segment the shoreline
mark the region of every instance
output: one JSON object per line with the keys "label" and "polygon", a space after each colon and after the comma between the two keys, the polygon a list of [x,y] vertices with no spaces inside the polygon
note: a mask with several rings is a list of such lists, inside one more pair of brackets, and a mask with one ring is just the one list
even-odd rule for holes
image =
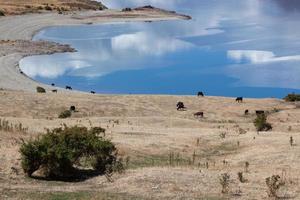
{"label": "shoreline", "polygon": [[[58,89],[61,91],[66,92],[66,90],[62,88],[54,87],[36,81],[29,77],[21,71],[19,64],[20,60],[29,56],[50,54],[71,52],[72,48],[66,49],[64,45],[58,44],[51,46],[52,48],[46,48],[41,51],[32,39],[36,33],[46,28],[56,26],[90,25],[118,22],[152,21],[181,20],[187,20],[191,18],[188,16],[168,11],[153,8],[153,9],[134,10],[129,12],[107,9],[109,10],[97,11],[86,11],[74,12],[66,14],[51,13],[19,15],[3,17],[0,18],[0,30],[2,34],[0,36],[0,42],[14,42],[19,41],[21,44],[15,48],[15,44],[12,44],[13,48],[9,50],[0,43],[0,89],[11,90],[18,90],[30,92],[35,92],[37,86],[43,87],[47,90]],[[23,43],[32,43],[24,47]]]}

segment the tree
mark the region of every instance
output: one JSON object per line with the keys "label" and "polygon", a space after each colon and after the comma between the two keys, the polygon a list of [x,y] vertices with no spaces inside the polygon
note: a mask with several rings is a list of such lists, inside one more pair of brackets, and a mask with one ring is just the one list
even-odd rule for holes
{"label": "tree", "polygon": [[92,167],[97,174],[112,173],[117,165],[119,170],[123,168],[117,157],[117,149],[113,143],[102,136],[105,131],[106,130],[99,127],[95,127],[88,130],[87,128],[83,127],[66,127],[55,129],[51,131],[47,131],[47,133],[36,139],[23,144],[20,149],[22,157],[22,167],[25,172],[30,178],[34,172],[43,168],[44,176],[52,178],[76,177],[78,174],[77,166],[80,165],[80,160],[87,157],[90,161],[88,167]]}

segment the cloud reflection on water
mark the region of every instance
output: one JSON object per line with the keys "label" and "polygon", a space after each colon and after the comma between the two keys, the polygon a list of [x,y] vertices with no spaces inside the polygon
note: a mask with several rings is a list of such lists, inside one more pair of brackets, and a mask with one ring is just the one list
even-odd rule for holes
{"label": "cloud reflection on water", "polygon": [[[70,76],[99,77],[121,71],[163,67],[172,67],[172,60],[182,51],[186,56],[178,61],[174,67],[180,75],[180,70],[185,71],[185,67],[191,65],[198,70],[206,71],[212,67],[222,68],[223,76],[232,77],[239,81],[228,83],[227,87],[233,84],[237,86],[295,88],[300,89],[300,63],[299,43],[300,28],[298,28],[298,11],[299,6],[298,1],[290,0],[245,0],[241,1],[229,0],[225,2],[221,0],[212,1],[208,0],[172,0],[168,1],[156,0],[107,0],[107,5],[111,7],[117,7],[136,6],[148,4],[165,8],[169,8],[192,15],[193,19],[189,21],[181,21],[146,23],[136,23],[79,27],[62,27],[49,29],[38,34],[35,39],[46,39],[70,43],[80,52],[69,54],[58,54],[51,56],[41,56],[26,58],[21,63],[24,72],[32,77],[56,78],[66,74]],[[208,59],[217,59],[224,60],[222,64],[210,66]],[[213,52],[224,52],[224,55],[207,56],[205,62],[202,57]],[[183,65],[181,70],[177,65]]]}

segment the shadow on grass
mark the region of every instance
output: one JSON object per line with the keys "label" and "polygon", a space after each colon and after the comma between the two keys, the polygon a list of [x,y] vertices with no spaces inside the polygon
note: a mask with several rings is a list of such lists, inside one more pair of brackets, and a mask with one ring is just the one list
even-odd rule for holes
{"label": "shadow on grass", "polygon": [[78,169],[74,168],[71,173],[67,174],[63,176],[46,176],[48,177],[43,176],[33,175],[29,178],[37,179],[36,180],[50,181],[54,181],[71,182],[82,182],[94,177],[99,176],[105,175],[105,173],[100,172],[96,170],[88,169]]}

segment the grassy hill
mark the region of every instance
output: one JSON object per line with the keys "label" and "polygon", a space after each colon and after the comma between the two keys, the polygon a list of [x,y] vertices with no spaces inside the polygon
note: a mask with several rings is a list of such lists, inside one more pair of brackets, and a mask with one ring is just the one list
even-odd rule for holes
{"label": "grassy hill", "polygon": [[[96,95],[80,93],[50,93],[42,94],[1,90],[0,95],[0,199],[40,199],[42,195],[44,199],[224,199],[268,199],[268,190],[265,179],[274,175],[280,175],[285,185],[281,187],[277,194],[281,197],[299,197],[300,135],[300,113],[299,104],[287,102],[277,99],[245,99],[243,103],[237,103],[234,98],[215,97],[177,96],[133,95]],[[19,148],[22,143],[45,133],[45,129],[51,129],[60,127],[64,124],[71,126],[77,125],[85,127],[100,126],[106,129],[106,138],[110,139],[117,147],[126,167],[126,172],[122,174],[115,174],[111,183],[103,176],[97,176],[80,182],[67,182],[47,181],[26,178],[21,168]],[[256,117],[255,110],[263,110],[269,113],[268,120],[273,126],[273,130],[268,132],[256,132],[253,122]],[[221,194],[220,176],[227,172],[230,176],[228,194]],[[76,106],[76,110],[69,119],[58,119],[59,112],[68,109],[72,105]],[[180,100],[187,106],[186,111],[176,111],[176,104]],[[199,111],[204,111],[204,118],[195,118],[193,114]],[[245,109],[249,109],[249,115],[244,114]]]}
{"label": "grassy hill", "polygon": [[82,10],[102,10],[107,8],[100,2],[88,0],[25,0],[0,0],[0,12],[1,12],[5,15],[16,15],[29,13],[33,13],[49,11],[63,12],[67,11]]}

